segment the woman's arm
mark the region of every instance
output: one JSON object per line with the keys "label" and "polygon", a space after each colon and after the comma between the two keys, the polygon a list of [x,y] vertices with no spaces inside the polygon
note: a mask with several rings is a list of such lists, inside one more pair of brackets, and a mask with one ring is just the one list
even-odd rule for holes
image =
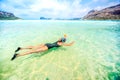
{"label": "woman's arm", "polygon": [[74,41],[70,43],[64,43],[61,45],[66,46],[70,46],[74,44]]}

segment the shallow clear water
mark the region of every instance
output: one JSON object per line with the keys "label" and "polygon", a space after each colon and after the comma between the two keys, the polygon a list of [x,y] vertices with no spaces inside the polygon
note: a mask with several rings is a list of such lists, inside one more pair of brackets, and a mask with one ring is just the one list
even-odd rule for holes
{"label": "shallow clear water", "polygon": [[[15,21],[0,21],[0,57],[1,55],[0,62],[0,80],[119,80],[120,78],[120,25],[120,21],[42,21],[36,20],[38,21],[26,20],[19,20]],[[15,49],[19,46],[24,47],[32,45],[37,45],[43,43],[53,42],[56,41],[64,35],[65,34],[67,34],[67,42],[75,41],[75,43],[73,46],[56,48],[37,54],[32,54],[17,58],[13,61],[10,61],[10,60],[14,53]]]}

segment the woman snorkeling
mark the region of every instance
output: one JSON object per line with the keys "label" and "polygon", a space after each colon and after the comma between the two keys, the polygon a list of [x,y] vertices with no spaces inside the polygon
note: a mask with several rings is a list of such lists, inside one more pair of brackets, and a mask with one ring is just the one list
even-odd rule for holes
{"label": "woman snorkeling", "polygon": [[[67,46],[71,46],[74,42],[69,43],[65,43],[66,41],[66,37],[68,36],[64,35],[64,37],[59,39],[59,40],[53,43],[39,44],[41,45],[33,46],[29,46],[25,48],[19,47],[15,50],[15,54],[14,53],[13,57],[10,59],[13,60],[18,57],[30,54],[35,53],[43,52],[52,48],[56,47]],[[17,52],[21,50],[25,50],[23,49],[27,49],[30,50],[24,53],[18,53],[20,54],[16,53]]]}

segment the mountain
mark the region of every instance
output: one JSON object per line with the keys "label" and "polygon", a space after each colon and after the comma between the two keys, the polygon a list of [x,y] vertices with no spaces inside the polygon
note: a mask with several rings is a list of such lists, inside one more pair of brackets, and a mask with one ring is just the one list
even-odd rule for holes
{"label": "mountain", "polygon": [[87,15],[83,17],[83,19],[94,20],[104,20],[108,19],[115,20],[120,20],[120,4],[113,6],[100,10],[101,11],[93,10],[89,11]]}
{"label": "mountain", "polygon": [[12,20],[21,19],[17,17],[12,13],[6,12],[4,11],[0,11],[0,20]]}

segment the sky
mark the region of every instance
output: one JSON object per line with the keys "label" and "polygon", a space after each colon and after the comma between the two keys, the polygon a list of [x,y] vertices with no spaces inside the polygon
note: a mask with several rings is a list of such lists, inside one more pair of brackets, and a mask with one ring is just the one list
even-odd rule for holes
{"label": "sky", "polygon": [[0,0],[0,10],[9,12],[14,13],[15,16],[25,19],[30,20],[36,20],[41,18],[39,17],[60,18],[79,18],[85,16],[89,11],[94,9],[96,10],[100,10],[107,7],[115,5],[120,4],[120,0]]}

